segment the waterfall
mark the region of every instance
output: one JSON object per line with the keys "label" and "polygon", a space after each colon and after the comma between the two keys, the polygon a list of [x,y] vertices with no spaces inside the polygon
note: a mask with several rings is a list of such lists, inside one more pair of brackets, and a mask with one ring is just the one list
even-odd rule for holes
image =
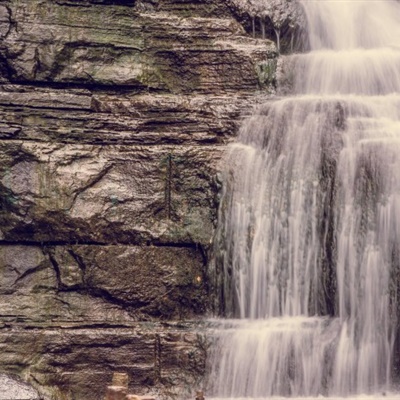
{"label": "waterfall", "polygon": [[215,398],[326,397],[332,398],[365,395],[376,397],[395,393],[399,378],[398,319],[400,284],[400,3],[388,0],[353,0],[343,1],[311,0],[300,2],[307,23],[309,52],[290,56],[288,62],[293,78],[291,96],[266,102],[243,124],[236,142],[230,146],[225,174],[217,238],[217,263],[225,279],[221,289],[225,318],[212,321],[215,338],[211,352],[210,395]]}

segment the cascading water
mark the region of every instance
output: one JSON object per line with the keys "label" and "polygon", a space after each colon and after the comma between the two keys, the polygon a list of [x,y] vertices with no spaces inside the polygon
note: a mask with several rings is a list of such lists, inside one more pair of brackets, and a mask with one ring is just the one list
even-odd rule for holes
{"label": "cascading water", "polygon": [[225,312],[229,319],[214,321],[216,338],[211,357],[210,394],[218,398],[265,398],[273,396],[293,397],[378,395],[395,392],[398,357],[395,350],[398,340],[398,300],[400,273],[400,46],[400,4],[395,1],[350,0],[346,1],[313,0],[301,2],[308,25],[309,53],[292,55],[289,63],[294,75],[293,96],[268,102],[244,123],[237,141],[230,149],[220,213],[218,237],[218,255],[225,279],[223,290]]}

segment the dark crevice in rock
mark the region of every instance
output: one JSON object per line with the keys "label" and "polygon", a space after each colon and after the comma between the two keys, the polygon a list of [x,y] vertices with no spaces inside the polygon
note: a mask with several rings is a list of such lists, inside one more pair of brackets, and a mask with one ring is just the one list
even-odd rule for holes
{"label": "dark crevice in rock", "polygon": [[135,6],[136,2],[136,0],[56,0],[55,3],[61,6],[78,7],[89,7],[92,5],[105,5],[120,6],[131,7]]}
{"label": "dark crevice in rock", "polygon": [[[134,307],[136,312],[141,308],[147,306],[147,302],[136,301],[132,302],[114,296],[107,290],[103,288],[95,287],[90,286],[90,282],[85,282],[82,284],[77,284],[70,286],[65,285],[62,281],[60,267],[57,261],[51,251],[45,248],[44,248],[42,252],[48,256],[56,275],[58,286],[58,293],[63,293],[74,292],[86,296],[87,295],[101,299],[107,303],[113,304],[127,310],[131,307]],[[79,264],[78,264],[82,271],[86,271],[86,266],[81,258],[75,254],[74,260],[79,260]],[[69,303],[65,302],[64,303],[69,306]]]}
{"label": "dark crevice in rock", "polygon": [[51,326],[48,324],[43,327],[36,325],[29,325],[26,323],[21,323],[20,326],[27,330],[34,329],[41,329],[52,330],[56,331],[60,329],[65,330],[71,330],[94,329],[113,329],[122,328],[120,329],[130,328],[138,323],[133,321],[133,323],[116,321],[115,323],[107,321],[104,322],[100,321],[98,322],[84,322],[62,323],[54,322]]}
{"label": "dark crevice in rock", "polygon": [[17,71],[9,61],[12,57],[10,56],[9,51],[8,49],[3,47],[1,41],[0,43],[0,83],[10,83],[13,78],[13,77],[17,75]]}
{"label": "dark crevice in rock", "polygon": [[[185,248],[198,250],[207,261],[206,251],[203,244],[191,242],[164,242],[147,240],[146,242],[140,243],[118,242],[77,241],[22,241],[14,241],[0,240],[0,246],[11,246],[44,247],[42,248],[51,247],[64,246],[68,247],[73,246],[103,246],[112,247],[125,246],[140,247],[144,245],[158,247]],[[80,257],[73,253],[70,253],[72,257]]]}
{"label": "dark crevice in rock", "polygon": [[103,288],[93,287],[88,286],[83,289],[76,289],[72,290],[83,295],[88,295],[99,298],[105,301],[105,302],[113,304],[121,307],[129,311],[129,308],[134,307],[135,312],[140,312],[140,309],[148,306],[148,303],[143,301],[138,300],[132,301],[125,300],[114,296],[107,290]]}
{"label": "dark crevice in rock", "polygon": [[155,338],[154,353],[154,381],[156,384],[160,382],[162,378],[161,375],[161,344],[160,335],[156,334]]}
{"label": "dark crevice in rock", "polygon": [[201,256],[203,260],[203,265],[206,266],[208,265],[209,259],[207,252],[202,244],[198,243],[197,242],[196,250],[197,248],[200,252]]}
{"label": "dark crevice in rock", "polygon": [[172,176],[172,156],[170,153],[167,155],[166,162],[166,167],[165,188],[165,206],[167,217],[170,221],[171,220],[172,208],[171,200]]}
{"label": "dark crevice in rock", "polygon": [[[0,102],[1,107],[8,108],[17,108],[21,109],[22,107],[27,110],[40,110],[59,111],[61,107],[57,107],[43,106],[37,105],[33,106],[29,105],[25,105],[18,107],[18,105],[14,104],[5,104]],[[77,112],[77,111],[81,112],[82,108],[77,107],[79,106],[73,107],[66,106],[62,108],[62,111],[67,113],[70,112]],[[37,141],[41,142],[37,139],[24,138],[24,141],[29,141],[29,140],[37,142]],[[19,128],[18,132],[20,132],[23,128]],[[8,138],[1,138],[1,140],[5,140]],[[88,110],[86,112],[90,113],[92,111]],[[13,138],[14,137],[9,138],[12,140]],[[15,136],[16,132],[14,132]],[[62,143],[61,140],[60,143]]]}
{"label": "dark crevice in rock", "polygon": [[[154,246],[159,247],[163,247],[184,248],[189,248],[199,250],[202,252],[204,251],[203,245],[199,243],[191,242],[178,242],[180,243],[169,242],[149,241],[148,244]],[[199,248],[201,247],[202,249]]]}
{"label": "dark crevice in rock", "polygon": [[77,199],[80,194],[92,187],[102,180],[110,171],[114,166],[116,164],[112,163],[99,172],[100,173],[91,179],[89,181],[87,184],[79,188],[75,193],[73,197],[71,205],[69,209],[70,209],[74,206]]}
{"label": "dark crevice in rock", "polygon": [[9,6],[2,4],[4,5],[0,5],[0,38],[5,40],[10,33],[13,25],[12,14],[11,8]]}
{"label": "dark crevice in rock", "polygon": [[[37,385],[39,388],[42,384],[42,382],[41,382],[36,378],[34,374],[29,374],[29,379],[31,379],[33,383]],[[39,400],[45,400],[44,398],[42,399],[42,398]]]}
{"label": "dark crevice in rock", "polygon": [[[2,148],[2,153],[0,153],[4,160],[9,159],[11,164],[2,167],[1,173],[3,177],[9,172],[12,167],[21,162],[30,162],[34,163],[38,160],[37,156],[28,151],[23,145],[22,141],[16,139],[12,145]],[[0,182],[0,193],[5,188]]]}
{"label": "dark crevice in rock", "polygon": [[83,280],[85,279],[84,274],[86,270],[86,266],[82,257],[74,252],[72,249],[68,249],[67,251],[73,258],[76,262],[83,274]]}
{"label": "dark crevice in rock", "polygon": [[72,0],[70,1],[66,0],[64,1],[60,0],[56,0],[55,3],[56,4],[60,6],[75,7],[82,7],[83,9],[91,7],[91,6],[90,2],[85,2],[85,0],[77,1],[76,3]]}
{"label": "dark crevice in rock", "polygon": [[91,241],[80,242],[76,241],[62,241],[64,240],[56,241],[36,241],[22,240],[14,241],[0,240],[0,246],[25,246],[44,247],[44,248],[48,247],[65,246],[77,245],[98,246],[117,246],[121,244],[101,242]]}
{"label": "dark crevice in rock", "polygon": [[[23,280],[27,277],[40,271],[45,269],[46,267],[46,266],[41,264],[35,267],[33,267],[28,269],[20,275],[18,277],[14,282],[13,285],[14,286],[18,283]],[[17,272],[19,271],[15,269],[16,273]]]}
{"label": "dark crevice in rock", "polygon": [[66,301],[64,301],[59,295],[58,297],[58,293],[57,292],[56,300],[60,303],[67,307],[68,309],[72,308],[70,306],[70,303]]}
{"label": "dark crevice in rock", "polygon": [[[20,79],[15,79],[15,71],[8,67],[8,64],[4,64],[7,69],[8,83],[22,86],[32,86],[40,88],[57,89],[86,89],[96,93],[115,94],[123,95],[124,94],[139,94],[143,93],[156,94],[168,94],[172,93],[168,90],[160,88],[149,87],[136,84],[118,84],[112,83],[108,84],[97,82],[59,82],[48,80],[50,81],[36,81]],[[0,69],[2,65],[2,57],[0,52]]]}
{"label": "dark crevice in rock", "polygon": [[50,251],[45,247],[43,247],[42,250],[44,255],[45,255],[48,257],[53,268],[55,273],[58,287],[59,290],[64,286],[61,280],[61,273],[59,265],[57,261]]}

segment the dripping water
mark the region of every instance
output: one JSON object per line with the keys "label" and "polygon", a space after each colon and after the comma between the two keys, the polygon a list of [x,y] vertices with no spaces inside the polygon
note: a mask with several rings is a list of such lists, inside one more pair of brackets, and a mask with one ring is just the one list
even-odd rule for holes
{"label": "dripping water", "polygon": [[225,319],[212,321],[216,340],[211,354],[210,394],[218,398],[314,397],[380,396],[384,393],[395,393],[398,371],[394,348],[398,348],[397,304],[400,243],[400,46],[400,3],[388,0],[354,0],[342,1],[315,0],[301,2],[307,21],[310,52],[291,56],[287,65],[294,73],[292,94],[285,98],[272,100],[261,106],[242,126],[237,142],[230,147],[226,170],[217,237],[219,265],[225,277],[222,290]]}

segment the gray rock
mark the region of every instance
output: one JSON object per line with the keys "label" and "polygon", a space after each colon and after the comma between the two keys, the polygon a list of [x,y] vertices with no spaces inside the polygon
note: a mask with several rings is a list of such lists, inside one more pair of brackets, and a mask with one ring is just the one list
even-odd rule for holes
{"label": "gray rock", "polygon": [[15,378],[11,378],[10,376],[4,374],[0,374],[0,400],[38,400],[43,398],[39,394],[34,388],[23,382],[19,379]]}
{"label": "gray rock", "polygon": [[10,11],[6,6],[0,5],[0,38],[4,38],[9,32],[11,27],[10,12]]}

